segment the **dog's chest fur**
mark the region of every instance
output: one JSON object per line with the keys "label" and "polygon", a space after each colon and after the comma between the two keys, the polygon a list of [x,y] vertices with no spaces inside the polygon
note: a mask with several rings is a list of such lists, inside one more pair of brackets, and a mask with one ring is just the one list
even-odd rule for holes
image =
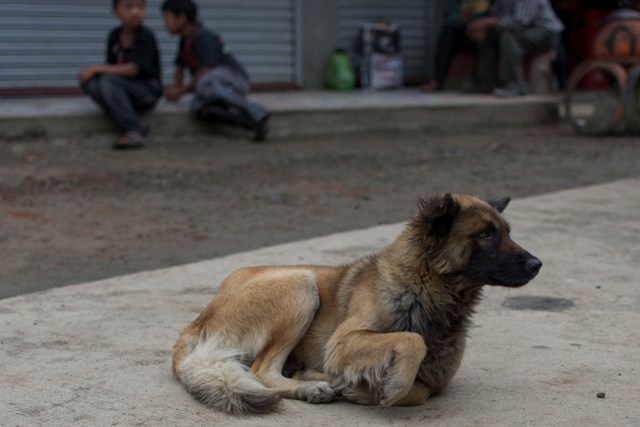
{"label": "dog's chest fur", "polygon": [[451,293],[443,297],[436,298],[428,292],[427,288],[423,287],[416,292],[415,287],[399,284],[394,286],[395,292],[391,293],[389,302],[388,322],[384,328],[384,332],[405,331],[414,332],[421,335],[425,341],[428,352],[418,374],[418,378],[437,391],[444,387],[455,373],[461,359],[464,349],[466,334],[473,313],[473,309],[480,299],[481,293],[480,288],[456,293]]}

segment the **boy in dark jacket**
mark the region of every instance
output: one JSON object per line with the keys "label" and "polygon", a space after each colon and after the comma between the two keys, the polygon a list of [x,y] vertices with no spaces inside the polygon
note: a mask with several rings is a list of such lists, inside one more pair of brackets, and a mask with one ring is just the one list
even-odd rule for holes
{"label": "boy in dark jacket", "polygon": [[[169,101],[176,101],[189,92],[196,92],[191,108],[192,114],[197,118],[219,120],[242,126],[252,131],[251,138],[257,141],[264,140],[266,136],[269,113],[264,107],[248,100],[246,96],[249,91],[250,83],[246,71],[228,50],[223,41],[218,35],[198,23],[196,5],[190,0],[167,0],[161,5],[167,31],[172,34],[181,36],[175,66],[174,84],[166,88],[166,96]],[[184,83],[184,68],[189,70],[192,78],[188,84]]]}
{"label": "boy in dark jacket", "polygon": [[130,148],[141,147],[145,144],[149,129],[140,120],[137,113],[153,108],[162,95],[160,56],[154,34],[143,25],[145,6],[145,0],[113,0],[113,13],[121,22],[121,26],[113,29],[109,35],[107,45],[106,64],[96,64],[88,66],[81,70],[79,76],[80,85],[102,108],[118,126],[120,133],[114,144],[114,148]]}

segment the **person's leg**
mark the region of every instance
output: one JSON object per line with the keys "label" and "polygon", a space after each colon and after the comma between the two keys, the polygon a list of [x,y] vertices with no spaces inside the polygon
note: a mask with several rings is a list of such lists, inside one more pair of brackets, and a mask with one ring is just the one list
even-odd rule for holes
{"label": "person's leg", "polygon": [[134,82],[128,89],[134,105],[134,108],[139,112],[144,112],[152,110],[161,98],[162,94],[161,88],[146,82]]}
{"label": "person's leg", "polygon": [[[237,125],[248,127],[249,123],[242,113],[236,109],[235,111],[227,106],[227,105],[218,101],[211,101],[207,96],[207,100],[196,90],[190,106],[190,111],[193,118],[197,120],[201,120],[209,122],[213,122],[220,121],[228,124]],[[207,79],[212,77],[206,75],[200,78],[202,79]]]}
{"label": "person's leg", "polygon": [[525,56],[540,54],[550,51],[553,47],[553,43],[555,39],[555,35],[547,30],[532,28],[519,31],[501,31],[499,34],[499,64],[498,68],[499,84],[504,88],[512,88],[521,91],[526,91],[527,86],[523,70],[523,63]]}
{"label": "person's leg", "polygon": [[568,62],[566,45],[564,40],[559,37],[558,38],[555,45],[556,51],[556,57],[552,64],[553,69],[558,85],[557,89],[564,90],[567,82],[568,76]]}
{"label": "person's leg", "polygon": [[102,75],[98,80],[98,91],[100,103],[107,113],[116,124],[121,133],[136,132],[142,135],[146,135],[149,131],[141,122],[138,117],[137,111],[152,108],[159,98],[147,83],[112,75]]}
{"label": "person's leg", "polygon": [[474,57],[474,63],[471,75],[471,81],[475,86],[479,86],[479,82],[477,65],[478,59],[478,45],[468,38],[465,33],[462,33],[457,47],[457,51],[467,51],[472,53]]}
{"label": "person's leg", "polygon": [[462,35],[460,30],[444,27],[441,32],[439,37],[435,61],[435,80],[437,84],[437,89],[441,89],[443,87],[447,77],[451,63],[456,52],[459,51],[460,40]]}
{"label": "person's leg", "polygon": [[209,122],[218,122],[218,121],[233,125],[248,127],[249,123],[243,114],[234,111],[223,104],[210,103],[206,103],[194,96],[191,106],[191,113],[193,118]]}
{"label": "person's leg", "polygon": [[244,118],[246,126],[250,127],[263,120],[268,116],[268,111],[259,104],[250,101],[245,97],[249,90],[249,83],[247,79],[240,75],[224,67],[218,67],[212,70],[201,78],[196,85],[195,91],[198,98],[206,104],[211,104],[220,106],[224,105],[230,108],[239,110]]}
{"label": "person's leg", "polygon": [[228,123],[238,124],[252,131],[251,139],[255,141],[261,141],[266,138],[268,130],[269,112],[259,104],[250,101],[245,97],[249,90],[249,81],[244,77],[224,67],[218,67],[201,77],[195,87],[196,97],[191,110],[197,115],[210,115],[214,119],[219,119]]}
{"label": "person's leg", "polygon": [[482,91],[491,91],[496,85],[496,71],[498,56],[498,36],[496,31],[491,31],[484,42],[477,45],[477,50],[476,73],[478,85]]}
{"label": "person's leg", "polygon": [[89,80],[85,84],[82,88],[84,92],[92,98],[102,109],[106,111],[104,101],[100,93],[100,85],[99,81],[103,75],[95,75]]}

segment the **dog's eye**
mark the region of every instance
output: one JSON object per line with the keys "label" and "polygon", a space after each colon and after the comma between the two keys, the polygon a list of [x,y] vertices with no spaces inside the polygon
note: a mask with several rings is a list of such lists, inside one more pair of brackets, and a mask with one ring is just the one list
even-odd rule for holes
{"label": "dog's eye", "polygon": [[492,234],[490,230],[485,230],[478,233],[477,237],[480,239],[485,240],[491,238]]}

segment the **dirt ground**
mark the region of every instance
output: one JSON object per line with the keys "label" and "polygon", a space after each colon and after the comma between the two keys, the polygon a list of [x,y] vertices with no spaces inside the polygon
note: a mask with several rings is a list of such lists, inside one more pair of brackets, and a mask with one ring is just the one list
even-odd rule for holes
{"label": "dirt ground", "polygon": [[353,229],[406,220],[414,210],[417,197],[437,191],[459,191],[485,197],[507,195],[517,198],[563,189],[640,175],[640,139],[636,137],[578,137],[565,125],[538,128],[525,128],[449,134],[417,131],[360,134],[273,140],[259,145],[212,136],[171,139],[156,136],[152,144],[143,150],[121,152],[110,150],[111,136],[100,135],[84,140],[59,140],[0,141],[0,298],[144,270],[160,268],[291,241]]}

